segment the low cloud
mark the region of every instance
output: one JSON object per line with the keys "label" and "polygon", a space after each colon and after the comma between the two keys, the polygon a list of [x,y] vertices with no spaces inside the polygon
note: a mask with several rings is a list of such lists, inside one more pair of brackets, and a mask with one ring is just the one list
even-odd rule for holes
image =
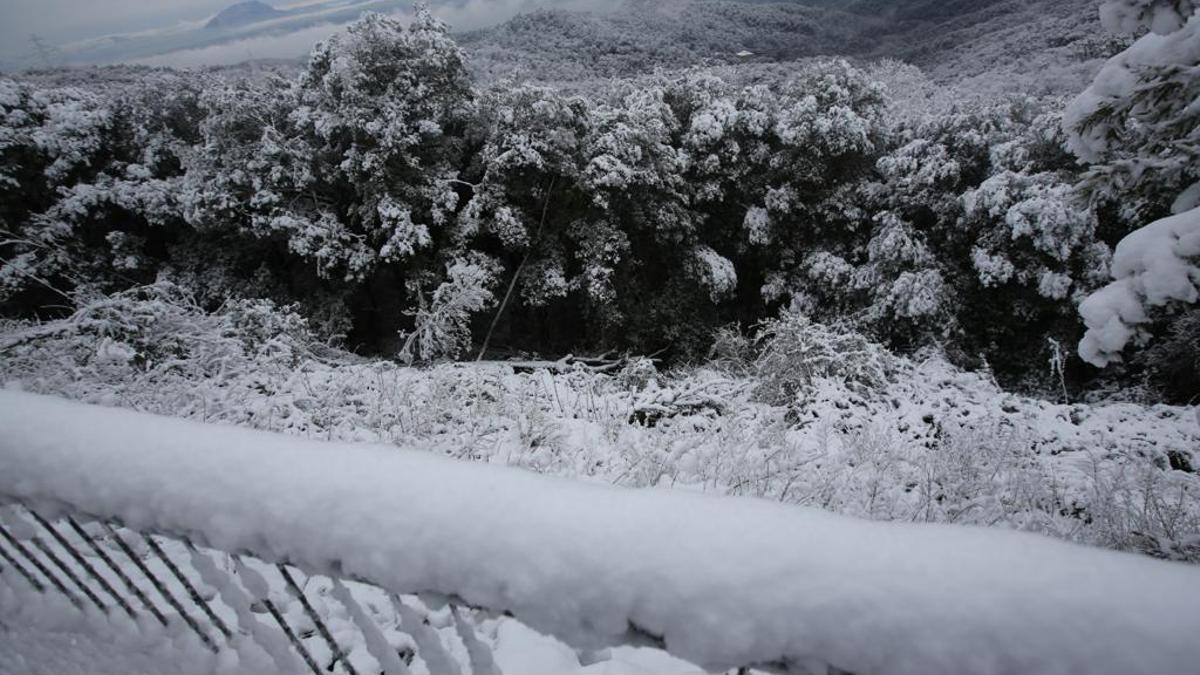
{"label": "low cloud", "polygon": [[[273,59],[292,59],[306,56],[317,43],[344,29],[346,24],[321,24],[282,34],[265,35],[194,49],[176,51],[132,60],[132,63],[183,68],[206,66],[231,65],[252,60]],[[599,11],[610,9],[621,4],[612,0],[552,0],[545,2],[530,0],[469,0],[459,5],[442,5],[434,7],[434,13],[449,24],[454,31],[472,30],[498,24],[522,12],[544,7]],[[406,12],[392,14],[406,22],[412,14]]]}
{"label": "low cloud", "polygon": [[108,33],[130,33],[173,24],[186,20],[197,20],[220,9],[224,5],[232,4],[236,0],[157,0],[150,2],[143,0],[0,0],[0,40],[10,44],[0,45],[0,51],[23,50],[31,33],[41,34],[48,42],[57,44],[94,37]]}
{"label": "low cloud", "polygon": [[497,24],[507,20],[520,13],[546,7],[582,11],[603,11],[615,9],[626,3],[621,0],[469,0],[457,5],[442,5],[434,8],[434,13],[450,24],[455,31],[471,30]]}
{"label": "low cloud", "polygon": [[344,29],[345,25],[323,24],[280,35],[267,35],[195,49],[176,51],[134,60],[131,63],[181,68],[207,66],[230,65],[252,60],[298,58],[307,55],[315,44]]}

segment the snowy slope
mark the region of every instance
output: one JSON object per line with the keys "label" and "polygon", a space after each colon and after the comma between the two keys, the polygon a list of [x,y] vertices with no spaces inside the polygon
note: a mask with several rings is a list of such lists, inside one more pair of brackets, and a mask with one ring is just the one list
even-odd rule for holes
{"label": "snowy slope", "polygon": [[247,549],[315,571],[338,571],[394,589],[454,594],[473,604],[511,612],[528,625],[581,647],[660,638],[671,653],[714,670],[750,663],[824,663],[862,674],[1081,673],[1183,673],[1200,661],[1194,627],[1200,624],[1200,568],[1075,546],[1032,535],[961,527],[872,523],[763,501],[601,487],[381,446],[322,444],[271,434],[96,407],[28,394],[0,393],[0,493],[40,503],[64,503],[88,513],[120,518],[134,526],[185,535],[227,550]]}
{"label": "snowy slope", "polygon": [[944,81],[985,77],[974,85],[992,90],[1026,90],[1028,86],[1073,93],[1084,86],[1101,62],[1109,37],[1102,33],[1094,0],[965,0],[957,2],[849,0],[748,1],[742,0],[630,0],[607,12],[583,12],[549,8],[520,15],[499,26],[462,35],[459,39],[473,57],[473,66],[483,75],[494,77],[509,75],[549,81],[646,73],[660,67],[675,68],[704,64],[741,62],[738,52],[748,50],[756,61],[785,61],[817,55],[839,55],[873,59],[897,58],[916,64]]}

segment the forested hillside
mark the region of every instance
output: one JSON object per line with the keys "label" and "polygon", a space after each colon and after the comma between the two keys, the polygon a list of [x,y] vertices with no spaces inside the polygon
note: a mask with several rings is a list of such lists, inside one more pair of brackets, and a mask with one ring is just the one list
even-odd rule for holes
{"label": "forested hillside", "polygon": [[971,78],[970,91],[1073,94],[1089,80],[1101,61],[1127,45],[1128,39],[1103,31],[1091,0],[1028,0],[936,2],[905,0],[896,2],[829,0],[755,1],[739,0],[628,0],[610,11],[589,13],[548,9],[522,15],[501,26],[463,35],[460,42],[474,57],[474,68],[485,77],[513,76],[566,83],[598,77],[626,76],[659,68],[752,61],[785,61],[824,54],[864,59],[896,58],[917,65],[941,83]]}
{"label": "forested hillside", "polygon": [[[110,69],[8,80],[2,86],[5,173],[0,202],[8,237],[3,246],[3,312],[13,316],[55,316],[86,298],[167,277],[185,286],[209,308],[241,295],[298,303],[320,333],[358,350],[422,361],[462,355],[480,346],[560,355],[575,350],[657,352],[676,362],[705,357],[717,327],[752,324],[786,307],[822,321],[846,323],[903,352],[934,347],[965,367],[993,369],[1004,382],[1032,388],[1058,386],[1046,367],[1081,337],[1077,301],[1106,282],[1112,247],[1138,225],[1169,213],[1171,189],[1162,186],[1133,209],[1120,202],[1124,181],[1104,177],[1107,164],[1069,152],[1060,95],[973,94],[902,63],[818,59],[681,69],[606,81],[574,94],[538,85],[473,80],[469,57],[442,25],[427,15],[409,27],[376,15],[319,47],[301,74]],[[806,21],[824,11],[793,5],[738,4],[720,23],[737,34],[735,16],[758,17],[774,27],[780,11]],[[669,5],[603,18],[633,40],[630,53],[644,57],[628,15],[670,16]],[[537,12],[498,30],[508,36],[566,15]],[[1161,335],[1179,334],[1193,320],[1185,313],[1163,318]],[[1097,372],[1066,358],[1065,371],[1072,383],[1085,383]],[[1155,376],[1177,370],[1146,361],[1135,370]],[[1075,188],[1086,175],[1093,192],[1089,201]],[[571,38],[569,21],[562,30],[527,33]],[[1169,179],[1182,190],[1193,168]],[[590,26],[601,18],[582,14],[570,19]],[[692,15],[673,25],[705,26]],[[842,38],[821,32],[828,49]],[[700,3],[715,12],[735,5]]]}

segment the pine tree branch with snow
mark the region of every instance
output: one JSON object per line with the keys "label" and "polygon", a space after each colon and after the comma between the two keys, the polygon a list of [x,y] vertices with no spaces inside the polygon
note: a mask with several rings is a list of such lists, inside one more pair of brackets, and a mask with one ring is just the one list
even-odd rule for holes
{"label": "pine tree branch with snow", "polygon": [[1146,342],[1150,308],[1196,302],[1200,294],[1200,133],[1200,50],[1200,18],[1190,0],[1116,0],[1103,5],[1102,15],[1109,29],[1130,30],[1145,26],[1153,30],[1106,64],[1089,88],[1069,105],[1063,118],[1071,149],[1092,166],[1082,185],[1094,200],[1125,198],[1124,210],[1132,214],[1167,209],[1174,215],[1156,220],[1128,234],[1116,247],[1110,270],[1114,281],[1082,301],[1079,310],[1088,329],[1077,349],[1084,360],[1100,367],[1119,360],[1127,344]]}

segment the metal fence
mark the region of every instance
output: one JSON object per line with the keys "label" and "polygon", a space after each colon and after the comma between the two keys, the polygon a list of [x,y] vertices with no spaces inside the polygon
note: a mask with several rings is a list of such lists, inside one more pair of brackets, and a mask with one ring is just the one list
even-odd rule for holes
{"label": "metal fence", "polygon": [[[405,597],[380,588],[343,579],[308,574],[292,565],[268,563],[253,555],[228,553],[194,545],[188,540],[137,531],[116,523],[86,519],[74,513],[39,511],[25,505],[10,502],[0,506],[0,574],[10,583],[22,583],[36,593],[61,595],[80,612],[123,615],[136,622],[148,620],[168,631],[188,631],[213,655],[251,643],[268,655],[280,672],[343,673],[360,675],[353,661],[372,663],[370,673],[407,674],[414,659],[420,658],[431,675],[499,674],[490,649],[476,632],[478,612],[447,600],[430,603],[428,598]],[[338,603],[338,630],[331,629],[331,613],[318,611],[315,600],[325,607]],[[457,646],[445,638],[445,631],[457,636]],[[365,653],[352,660],[352,648]]]}

